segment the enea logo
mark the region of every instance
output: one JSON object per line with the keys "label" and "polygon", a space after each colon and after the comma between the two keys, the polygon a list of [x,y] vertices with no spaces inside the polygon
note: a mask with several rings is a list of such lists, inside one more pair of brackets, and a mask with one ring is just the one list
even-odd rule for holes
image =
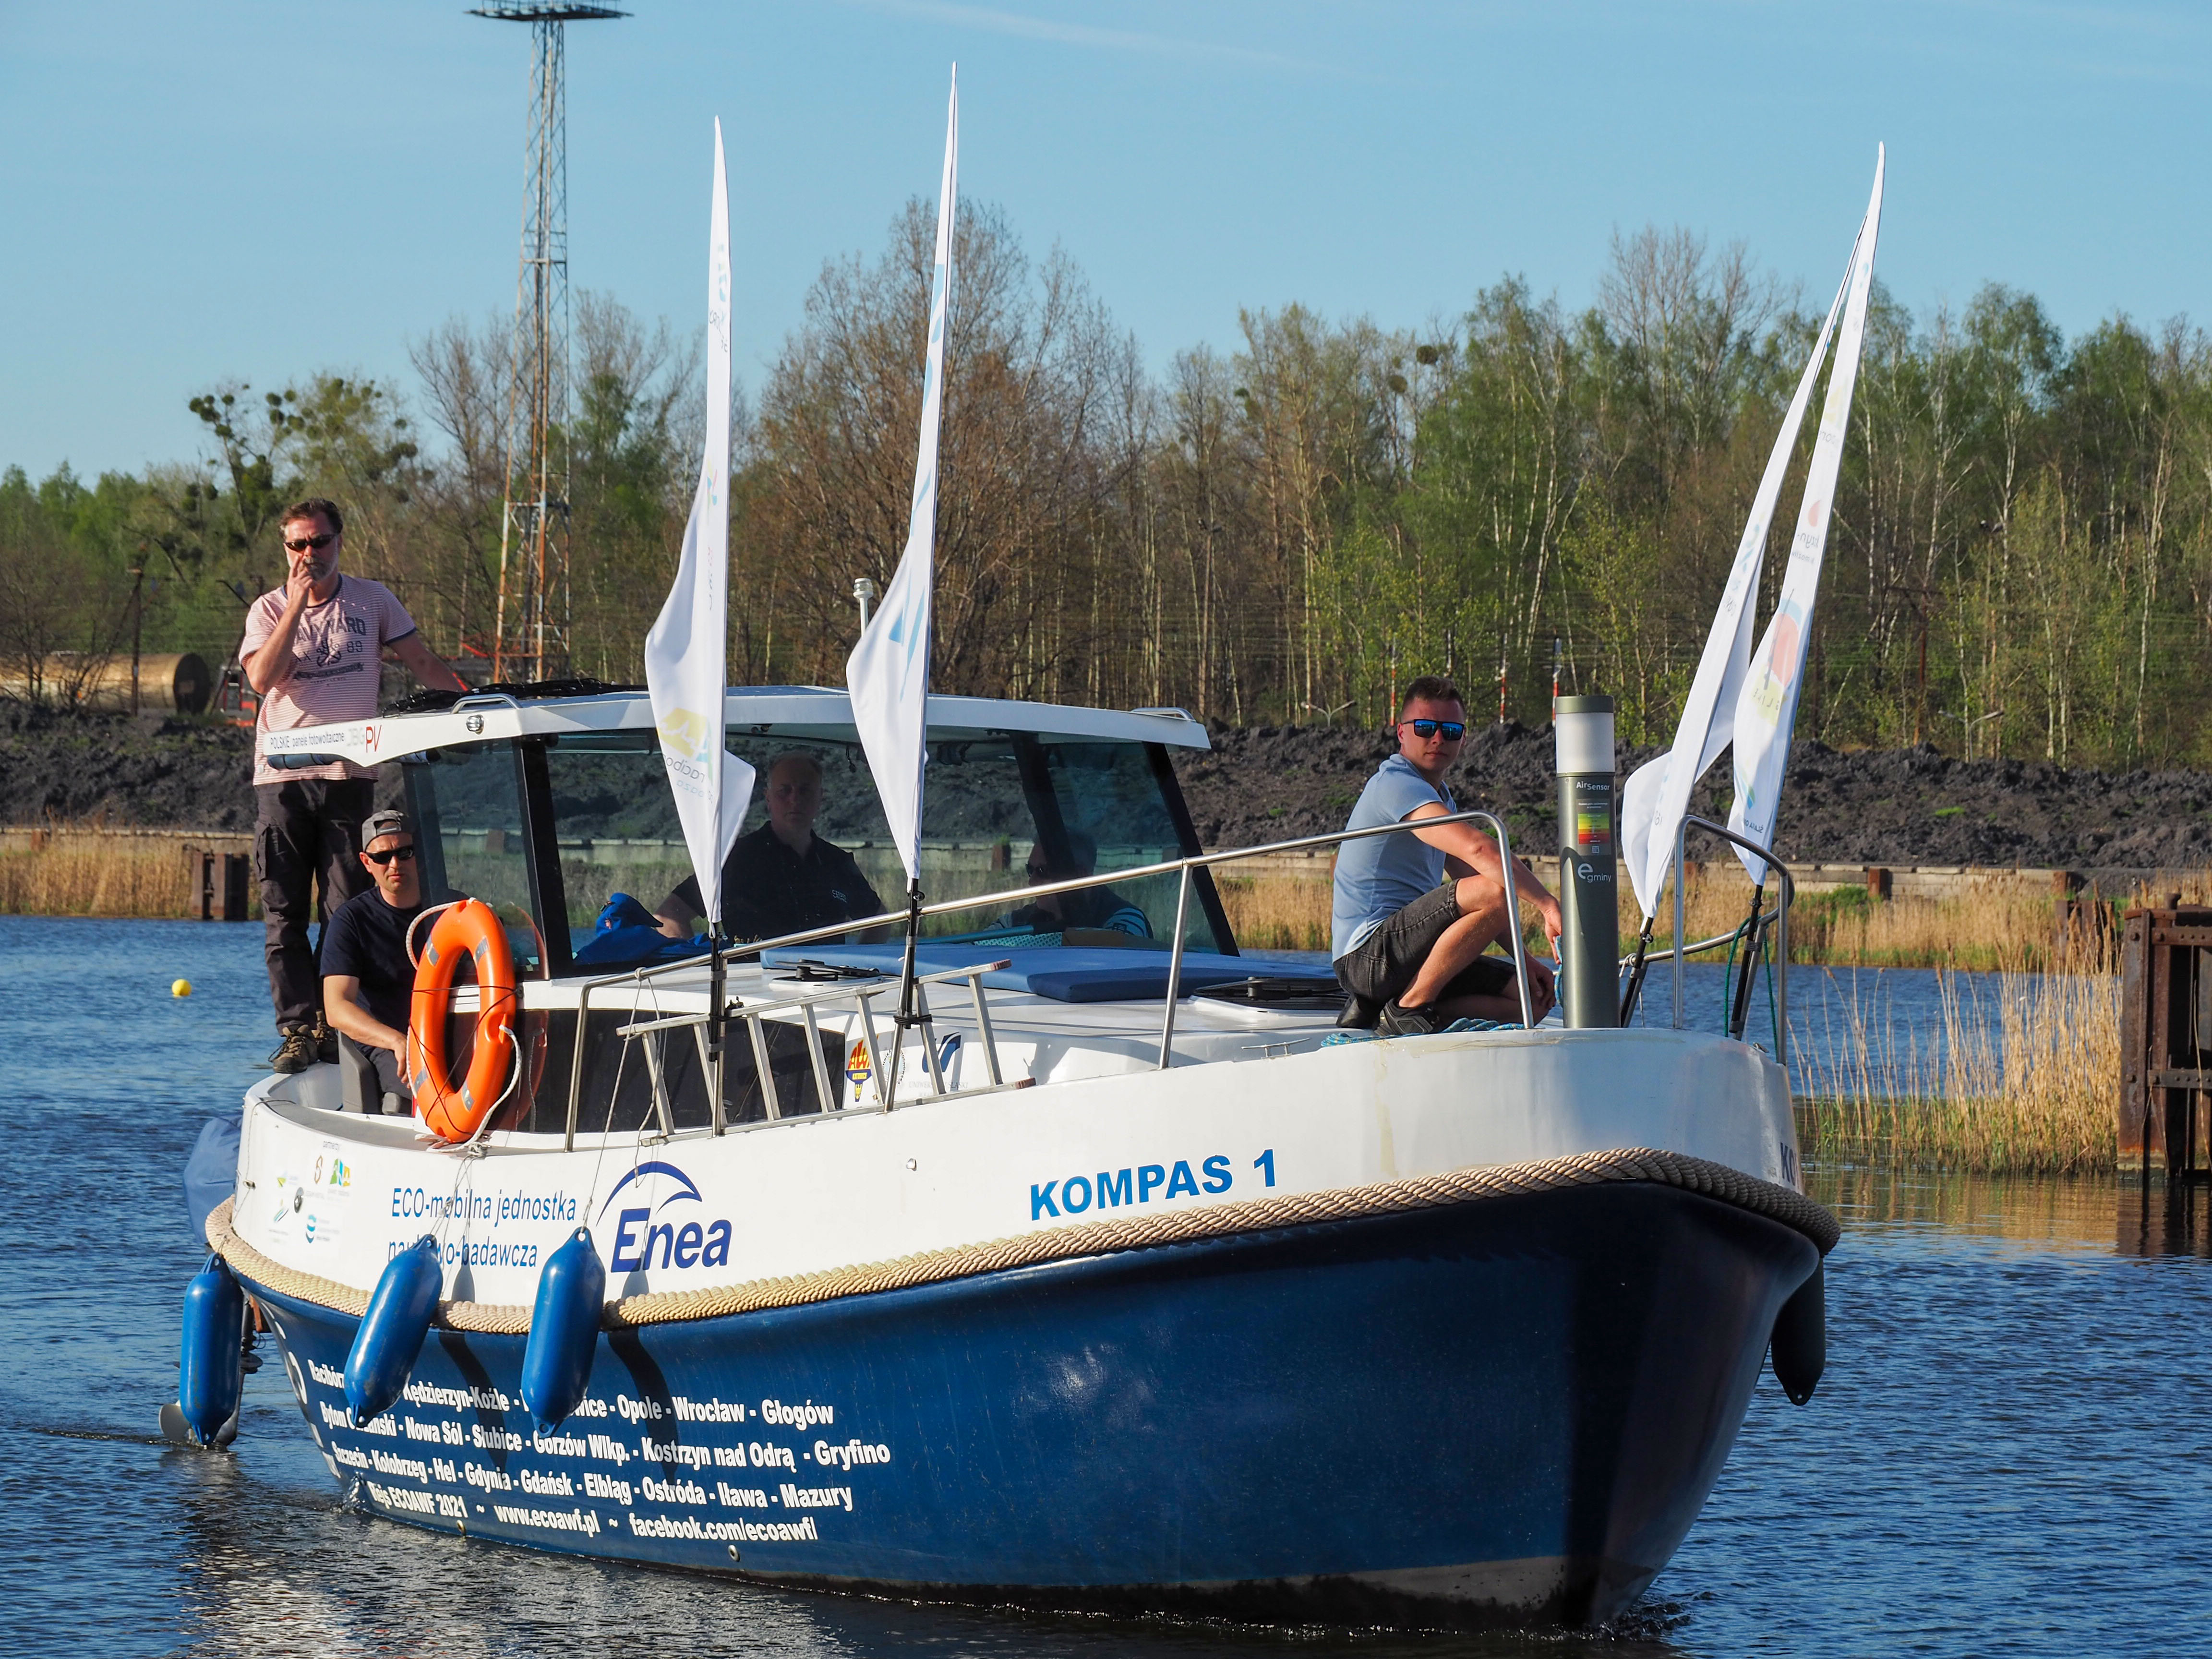
{"label": "enea logo", "polygon": [[[607,1265],[611,1273],[623,1273],[661,1267],[721,1267],[728,1264],[732,1235],[732,1223],[723,1218],[703,1224],[680,1211],[665,1221],[655,1220],[656,1215],[680,1203],[705,1204],[696,1184],[678,1167],[665,1161],[653,1160],[638,1164],[617,1183],[600,1209],[602,1219],[628,1187],[664,1176],[671,1189],[654,1204],[622,1209],[616,1214],[612,1251]],[[634,1200],[644,1195],[643,1185],[629,1195]]]}
{"label": "enea logo", "polygon": [[657,728],[662,743],[682,759],[697,762],[706,755],[709,723],[704,715],[688,708],[678,708],[659,720]]}

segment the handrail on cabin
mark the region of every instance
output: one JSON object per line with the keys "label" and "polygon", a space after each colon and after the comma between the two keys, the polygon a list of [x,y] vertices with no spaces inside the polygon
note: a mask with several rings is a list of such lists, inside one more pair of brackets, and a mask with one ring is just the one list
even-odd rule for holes
{"label": "handrail on cabin", "polygon": [[[1515,920],[1508,933],[1524,1027],[1534,1025],[1527,960],[1519,923],[1517,885],[1509,832],[1501,818],[1487,811],[1475,809],[1178,859],[926,905],[918,913],[923,916],[950,915],[1158,875],[1178,877],[1178,900],[1157,1069],[1170,1066],[1175,1011],[1181,992],[1185,927],[1193,871],[1258,856],[1339,845],[1346,842],[1480,820],[1492,828],[1498,842],[1509,913]],[[697,956],[678,961],[570,981],[579,987],[578,1014],[567,1113],[567,1146],[573,1147],[580,1109],[585,1030],[592,991],[620,984],[639,986],[670,974],[696,969]],[[727,953],[737,957],[761,957],[767,952],[889,926],[902,926],[909,913],[902,911],[852,920],[742,945]],[[981,967],[931,975],[927,978],[969,978],[989,1048],[988,1014],[981,1013]],[[650,1022],[651,1030],[702,1022],[711,1015],[703,1012]],[[1002,1087],[994,1048],[986,1055],[993,1077],[992,1088]],[[924,1044],[933,1080],[943,1092],[933,1050]],[[771,1012],[770,1006],[748,1012],[741,1002],[736,1011],[743,1017]],[[811,1026],[813,999],[805,999]],[[873,1067],[872,1021],[868,1031]]]}

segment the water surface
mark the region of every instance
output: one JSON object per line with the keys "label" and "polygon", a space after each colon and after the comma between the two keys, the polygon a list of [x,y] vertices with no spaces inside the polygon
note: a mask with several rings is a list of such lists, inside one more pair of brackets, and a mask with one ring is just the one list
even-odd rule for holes
{"label": "water surface", "polygon": [[[174,1393],[179,1293],[202,1259],[183,1222],[176,1173],[204,1118],[233,1108],[271,1043],[258,927],[0,918],[0,1032],[7,1036],[0,1199],[22,1234],[0,1286],[0,1652],[113,1654],[873,1655],[922,1650],[988,1655],[2072,1654],[2212,1650],[2212,1531],[2205,1334],[2212,1329],[2212,1219],[2202,1194],[2172,1206],[2107,1182],[1973,1182],[1865,1170],[1814,1171],[1815,1193],[1841,1211],[1845,1237],[1830,1262],[1831,1367],[1815,1401],[1796,1410],[1765,1377],[1720,1485],[1675,1560],[1620,1631],[1595,1637],[1431,1637],[1047,1617],[769,1591],[434,1536],[343,1508],[276,1364],[250,1377],[241,1437],[231,1456],[183,1453],[159,1442],[154,1415]],[[198,988],[188,1000],[167,994],[180,974]]]}

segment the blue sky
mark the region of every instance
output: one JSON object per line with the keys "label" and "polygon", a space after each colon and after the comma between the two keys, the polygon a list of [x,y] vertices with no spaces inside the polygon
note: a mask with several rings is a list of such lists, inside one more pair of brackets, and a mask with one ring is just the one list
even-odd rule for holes
{"label": "blue sky", "polygon": [[[1505,271],[1586,304],[1615,230],[1675,223],[1748,245],[1767,270],[1824,299],[1841,272],[1881,138],[1891,155],[1880,274],[1911,305],[1961,302],[1992,277],[2039,294],[2070,334],[2120,310],[2147,319],[2204,312],[2212,235],[2202,173],[2211,132],[2212,9],[2179,4],[1767,3],[1756,0],[1510,3],[946,3],[939,0],[632,0],[635,16],[568,28],[571,279],[688,330],[701,327],[711,117],[720,115],[730,141],[738,379],[756,390],[825,258],[878,248],[902,201],[935,188],[948,65],[961,64],[963,195],[1001,204],[1034,254],[1062,243],[1155,366],[1196,342],[1233,345],[1238,308],[1291,302],[1399,327],[1453,316]],[[131,469],[198,451],[187,398],[228,376],[265,386],[321,368],[406,380],[406,343],[451,315],[510,312],[520,216],[527,29],[469,16],[459,0],[195,0],[195,3],[0,3],[0,465]]]}

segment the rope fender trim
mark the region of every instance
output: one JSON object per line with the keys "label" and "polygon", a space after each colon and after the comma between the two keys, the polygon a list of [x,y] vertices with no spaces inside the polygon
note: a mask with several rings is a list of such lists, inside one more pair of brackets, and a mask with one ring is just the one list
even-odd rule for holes
{"label": "rope fender trim", "polygon": [[[1060,1228],[883,1261],[711,1288],[629,1296],[606,1304],[603,1323],[609,1330],[696,1321],[759,1310],[794,1307],[1057,1261],[1308,1224],[1387,1215],[1583,1187],[1640,1182],[1671,1187],[1714,1199],[1794,1228],[1826,1255],[1840,1237],[1840,1224],[1828,1209],[1795,1190],[1707,1160],[1648,1148],[1599,1152]],[[230,1225],[234,1200],[226,1199],[207,1218],[208,1243],[240,1273],[270,1290],[358,1317],[366,1311],[368,1292],[279,1264],[238,1237]],[[447,1300],[439,1304],[434,1322],[443,1329],[525,1335],[531,1327],[532,1306]]]}

